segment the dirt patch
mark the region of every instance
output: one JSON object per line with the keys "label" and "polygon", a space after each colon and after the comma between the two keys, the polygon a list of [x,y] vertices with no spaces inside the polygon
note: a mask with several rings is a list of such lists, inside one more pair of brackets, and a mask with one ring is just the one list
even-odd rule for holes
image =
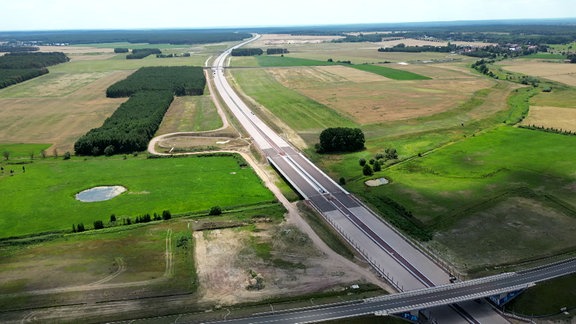
{"label": "dirt patch", "polygon": [[547,128],[552,128],[571,131],[576,131],[576,108],[572,109],[568,108],[548,107],[536,106],[531,106],[528,115],[521,124],[531,126],[531,125],[540,126]]}
{"label": "dirt patch", "polygon": [[[206,232],[195,232],[196,244],[196,260],[201,300],[217,304],[230,304],[260,300],[271,297],[303,294],[330,289],[340,289],[352,282],[362,281],[358,276],[349,274],[348,268],[335,264],[327,257],[313,246],[309,238],[292,226],[273,226],[259,224],[256,233],[245,230],[223,229]],[[262,275],[264,285],[262,289],[247,290],[251,277],[251,272]],[[261,258],[253,245],[263,244],[270,247],[269,257]]]}

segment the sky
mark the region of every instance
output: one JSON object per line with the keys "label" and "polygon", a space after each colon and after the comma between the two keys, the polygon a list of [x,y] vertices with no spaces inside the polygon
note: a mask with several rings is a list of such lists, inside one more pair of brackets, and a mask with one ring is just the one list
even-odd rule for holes
{"label": "sky", "polygon": [[137,29],[237,27],[319,25],[373,23],[426,22],[435,21],[552,18],[576,18],[576,0],[358,0],[350,1],[328,0],[126,0],[0,0],[0,31],[92,29]]}

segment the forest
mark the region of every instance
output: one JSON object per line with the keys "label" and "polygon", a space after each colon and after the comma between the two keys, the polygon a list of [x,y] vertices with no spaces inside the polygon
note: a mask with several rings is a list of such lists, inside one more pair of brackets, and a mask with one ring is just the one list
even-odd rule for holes
{"label": "forest", "polygon": [[205,87],[206,81],[202,67],[182,66],[175,67],[146,67],[138,70],[127,78],[116,83],[109,87],[106,92],[106,96],[111,98],[128,97],[139,91],[146,90],[168,90],[172,91],[174,95],[180,96],[189,95],[202,95]]}
{"label": "forest", "polygon": [[36,45],[71,44],[113,43],[118,42],[160,44],[201,44],[234,41],[239,41],[251,37],[250,33],[233,30],[199,29],[176,29],[172,30],[90,30],[68,31],[48,31],[0,32],[0,42],[7,41],[18,40],[24,42],[32,42]]}
{"label": "forest", "polygon": [[108,156],[115,154],[137,152],[146,150],[149,140],[153,137],[159,126],[165,113],[173,100],[173,92],[166,90],[161,91],[141,91],[131,96],[129,100],[124,103],[107,119],[101,127],[90,130],[88,133],[78,139],[74,145],[74,150],[77,155],[92,155],[96,156],[104,154]]}
{"label": "forest", "polygon": [[0,89],[49,73],[47,67],[61,63],[68,62],[69,58],[63,53],[58,52],[46,53],[36,52],[32,53],[24,52],[19,52],[15,53],[8,53],[0,57]]}
{"label": "forest", "polygon": [[202,95],[206,82],[202,67],[177,66],[175,67],[143,67],[125,79],[114,84],[107,89],[107,96],[115,98],[130,96],[129,100],[124,103],[107,119],[101,127],[93,129],[77,140],[74,146],[75,154],[80,155],[107,155],[132,153],[146,150],[149,140],[153,137],[161,122],[175,95],[179,96],[190,95]]}

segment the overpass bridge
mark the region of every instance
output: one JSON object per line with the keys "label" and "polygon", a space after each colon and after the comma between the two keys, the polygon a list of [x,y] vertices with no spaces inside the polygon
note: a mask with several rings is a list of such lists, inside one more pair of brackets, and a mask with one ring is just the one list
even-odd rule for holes
{"label": "overpass bridge", "polygon": [[241,324],[274,323],[306,323],[340,319],[374,314],[379,315],[386,315],[397,314],[414,310],[429,309],[435,307],[504,294],[528,288],[539,282],[574,273],[576,272],[576,258],[545,266],[519,272],[508,273],[472,280],[417,290],[371,298],[355,302],[333,304],[321,306],[287,310],[283,311],[257,314],[248,318],[216,322],[212,323],[237,323]]}

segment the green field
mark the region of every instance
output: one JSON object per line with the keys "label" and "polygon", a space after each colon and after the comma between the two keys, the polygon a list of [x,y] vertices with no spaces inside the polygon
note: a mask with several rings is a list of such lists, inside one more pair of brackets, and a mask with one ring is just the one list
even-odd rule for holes
{"label": "green field", "polygon": [[567,58],[566,55],[561,54],[543,53],[535,53],[537,54],[526,55],[528,56],[524,56],[521,58],[532,59],[541,59],[558,60],[562,60]]}
{"label": "green field", "polygon": [[243,92],[254,99],[259,103],[263,105],[292,128],[297,131],[309,131],[313,130],[317,131],[328,127],[343,126],[355,126],[353,122],[337,113],[337,112],[290,89],[283,86],[275,80],[275,78],[262,69],[238,69],[232,71],[234,77],[241,86]]}
{"label": "green field", "polygon": [[387,67],[378,65],[362,64],[357,64],[353,65],[350,65],[350,67],[360,70],[377,74],[393,80],[399,80],[403,81],[410,80],[431,80],[431,78],[414,73],[407,71],[400,70],[394,69]]}
{"label": "green field", "polygon": [[[150,159],[129,157],[125,160],[120,156],[108,159],[89,159],[73,158],[67,161],[51,158],[43,160],[37,159],[32,163],[26,165],[1,163],[5,170],[0,177],[0,192],[2,192],[2,209],[0,213],[0,237],[18,236],[50,231],[72,230],[72,224],[82,223],[91,228],[94,221],[99,220],[107,221],[113,212],[118,218],[127,217],[135,218],[146,213],[161,213],[165,208],[174,214],[205,211],[216,204],[225,208],[234,206],[257,204],[274,200],[273,196],[263,185],[252,169],[240,167],[235,157],[201,157]],[[111,200],[86,204],[74,199],[75,194],[83,190],[100,185],[121,185],[127,188],[127,192]],[[14,175],[10,176],[9,170],[15,170]]]}
{"label": "green field", "polygon": [[35,158],[41,157],[41,152],[49,148],[51,146],[47,144],[0,144],[0,154],[2,154],[1,159],[6,163],[5,151],[8,155],[8,162],[11,159]]}
{"label": "green field", "polygon": [[256,57],[257,62],[259,66],[264,67],[282,67],[305,66],[318,66],[337,65],[338,63],[334,62],[322,61],[307,59],[300,58],[287,56],[280,56],[262,55]]}

